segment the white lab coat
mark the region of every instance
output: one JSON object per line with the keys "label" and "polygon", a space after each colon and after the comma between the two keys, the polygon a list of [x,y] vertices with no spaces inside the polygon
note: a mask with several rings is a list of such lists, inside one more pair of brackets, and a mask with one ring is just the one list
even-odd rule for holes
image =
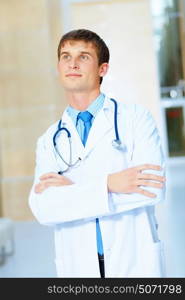
{"label": "white lab coat", "polygon": [[[164,199],[164,189],[151,188],[147,189],[157,194],[156,198],[151,198],[135,193],[130,194],[108,193],[107,188],[107,175],[134,166],[146,163],[157,164],[163,166],[163,171],[146,170],[147,172],[160,175],[164,175],[164,162],[159,135],[154,120],[147,109],[137,104],[126,104],[118,101],[118,120],[119,134],[124,147],[123,152],[113,148],[112,141],[115,137],[114,126],[114,105],[107,96],[102,108],[96,117],[90,130],[86,146],[84,147],[73,123],[65,110],[62,117],[63,123],[71,133],[72,139],[72,155],[74,163],[79,156],[82,162],[63,175],[74,181],[73,185],[57,187],[50,187],[40,194],[34,193],[34,186],[39,180],[39,176],[48,172],[57,172],[66,168],[61,159],[55,157],[52,139],[57,127],[58,122],[51,126],[39,139],[37,145],[35,179],[29,198],[29,203],[33,213],[41,224],[54,226],[55,234],[55,244],[56,252],[55,259],[58,277],[100,277],[96,240],[96,226],[95,217],[99,218],[103,242],[105,265],[105,277],[164,277],[163,246],[157,235],[156,224],[154,213],[154,205]],[[64,158],[68,160],[69,150],[68,140],[63,130],[58,140],[58,146]]]}

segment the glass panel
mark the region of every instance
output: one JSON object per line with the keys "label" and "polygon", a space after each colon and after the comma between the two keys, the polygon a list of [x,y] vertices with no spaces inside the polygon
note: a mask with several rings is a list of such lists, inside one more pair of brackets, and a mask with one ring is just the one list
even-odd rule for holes
{"label": "glass panel", "polygon": [[167,127],[168,143],[169,156],[181,156],[185,155],[185,106],[180,106],[182,107],[176,107],[166,108],[165,113]]}
{"label": "glass panel", "polygon": [[152,0],[152,11],[154,18],[154,35],[155,45],[157,53],[159,74],[161,90],[161,97],[167,97],[176,98],[184,96],[184,85],[182,55],[180,35],[180,23],[183,16],[182,12],[182,8],[180,11],[180,0]]}

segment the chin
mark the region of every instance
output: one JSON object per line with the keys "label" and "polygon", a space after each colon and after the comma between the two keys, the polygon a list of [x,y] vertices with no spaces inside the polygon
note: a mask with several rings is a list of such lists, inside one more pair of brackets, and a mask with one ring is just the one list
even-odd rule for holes
{"label": "chin", "polygon": [[87,89],[81,86],[73,85],[71,83],[70,87],[69,85],[63,85],[64,89],[68,92],[82,92]]}

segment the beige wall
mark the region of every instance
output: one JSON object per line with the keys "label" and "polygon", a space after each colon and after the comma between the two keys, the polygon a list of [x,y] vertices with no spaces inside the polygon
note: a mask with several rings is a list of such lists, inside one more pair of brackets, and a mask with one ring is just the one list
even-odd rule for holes
{"label": "beige wall", "polygon": [[35,147],[38,136],[42,134],[45,129],[58,118],[62,108],[62,104],[59,104],[61,95],[57,81],[56,62],[56,47],[61,34],[61,26],[59,12],[59,1],[54,0],[50,1],[42,0],[1,0],[0,3],[0,109],[0,137],[1,155],[0,159],[1,187],[1,213],[5,216],[15,219],[28,219],[32,217],[28,204],[28,195],[33,179],[33,175],[35,160]]}

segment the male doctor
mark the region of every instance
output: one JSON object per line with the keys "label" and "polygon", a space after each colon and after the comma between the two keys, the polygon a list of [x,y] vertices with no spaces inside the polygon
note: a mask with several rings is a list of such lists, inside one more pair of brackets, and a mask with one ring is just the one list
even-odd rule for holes
{"label": "male doctor", "polygon": [[[140,105],[136,104],[127,104],[116,99],[117,111],[114,102],[100,91],[100,86],[103,78],[108,71],[109,51],[104,41],[94,32],[83,29],[69,31],[61,38],[58,48],[58,71],[60,75],[60,79],[65,91],[65,96],[69,104],[62,115],[60,125],[57,120],[38,140],[36,154],[36,162],[35,179],[29,198],[29,202],[32,212],[40,223],[54,227],[56,252],[55,259],[58,277],[164,277],[163,257],[163,246],[157,235],[157,226],[153,207],[164,198],[164,163],[159,135],[154,121],[149,111]],[[119,136],[121,144],[118,148],[111,142],[115,140],[115,116],[116,114]],[[56,131],[61,128],[55,137],[56,144],[54,148],[53,138]]]}

